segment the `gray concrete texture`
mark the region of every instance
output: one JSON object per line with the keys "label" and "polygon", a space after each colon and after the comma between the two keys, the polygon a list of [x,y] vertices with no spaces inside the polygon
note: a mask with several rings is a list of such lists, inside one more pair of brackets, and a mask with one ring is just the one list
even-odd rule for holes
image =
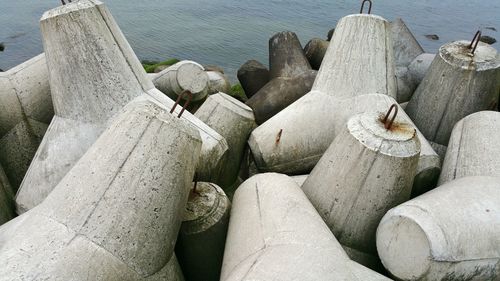
{"label": "gray concrete texture", "polygon": [[209,80],[208,85],[208,94],[211,95],[216,94],[220,92],[227,94],[231,94],[231,84],[227,76],[220,72],[216,71],[206,71]]}
{"label": "gray concrete texture", "polygon": [[304,52],[313,70],[319,70],[320,67],[324,57],[329,45],[329,41],[318,38],[313,38],[306,44],[304,48]]}
{"label": "gray concrete texture", "polygon": [[269,70],[263,64],[258,61],[254,60],[249,60],[242,65],[238,70],[237,77],[247,97],[250,98],[261,89],[264,85],[268,83],[269,79]]}
{"label": "gray concrete texture", "polygon": [[[369,112],[351,117],[342,130],[323,155],[302,186],[303,191],[341,244],[355,250],[376,256],[375,233],[380,220],[388,210],[410,199],[413,181],[415,176],[420,152],[420,143],[416,134],[416,130],[404,116],[397,116],[391,127],[387,130],[383,121],[384,114]],[[394,109],[387,120],[393,117]]]}
{"label": "gray concrete texture", "polygon": [[190,192],[176,246],[175,251],[179,259],[181,267],[185,273],[186,279],[190,281],[219,281],[226,238],[229,221],[229,216],[231,204],[228,198],[222,189],[218,186],[212,183],[202,182],[197,182],[195,190],[194,185]]}
{"label": "gray concrete texture", "polygon": [[499,143],[500,137],[500,112],[492,111],[482,111],[470,115],[464,118],[456,124],[452,132],[438,183],[440,185],[458,178],[473,176],[491,176],[500,177],[500,147]]}
{"label": "gray concrete texture", "polygon": [[500,54],[490,45],[480,42],[473,56],[469,47],[471,41],[457,41],[443,45],[439,50],[428,71],[409,102],[406,110],[408,114],[427,139],[441,145],[447,146],[453,128],[457,122],[468,115],[478,111],[496,109],[498,104],[500,87]]}
{"label": "gray concrete texture", "polygon": [[49,77],[46,60],[44,53],[33,58],[5,72],[0,72],[0,160],[11,183],[14,190],[17,190],[26,172],[47,128],[47,124],[51,121],[54,111],[52,104],[49,82]]}
{"label": "gray concrete texture", "polygon": [[382,262],[388,271],[398,280],[498,280],[500,273],[500,219],[500,178],[490,177],[466,177],[449,182],[392,209],[384,216],[377,230],[377,249]]}
{"label": "gray concrete texture", "polygon": [[255,127],[255,119],[252,109],[243,103],[230,96],[223,93],[210,95],[200,108],[196,111],[195,116],[213,129],[226,139],[229,149],[225,159],[220,167],[212,169],[218,171],[214,178],[210,179],[214,182],[217,183],[226,191],[231,187],[236,180],[241,164],[245,146],[250,133]]}
{"label": "gray concrete texture", "polygon": [[169,113],[152,102],[138,99],[126,106],[105,131],[40,205],[18,217],[0,228],[0,258],[3,262],[0,272],[0,280],[142,280],[160,272],[171,260],[184,209],[201,150],[201,141],[199,132],[183,120]]}
{"label": "gray concrete texture", "polygon": [[[151,96],[169,110],[175,103],[157,90],[145,74],[144,70],[107,8],[101,2],[92,0],[83,0],[65,5],[46,12],[41,20],[41,26],[47,63],[50,70],[50,79],[55,115],[22,183],[16,198],[19,212],[24,212],[40,203],[50,192],[92,144],[107,126],[107,121],[132,99],[141,95]],[[183,119],[188,120],[199,130],[204,142],[200,172],[201,179],[213,163],[221,160],[227,148],[225,141],[221,136],[190,114],[184,113]],[[67,48],[67,42],[76,38],[83,43]],[[82,66],[75,69],[75,65]]]}
{"label": "gray concrete texture", "polygon": [[306,71],[312,69],[304,53],[303,49],[297,36],[295,33],[288,31],[284,31],[274,34],[269,40],[269,79],[271,80],[278,77],[294,77],[301,74]]}
{"label": "gray concrete texture", "polygon": [[15,217],[14,207],[14,203],[13,198],[14,194],[11,187],[7,177],[1,165],[0,166],[0,225],[10,220]]}
{"label": "gray concrete texture", "polygon": [[221,277],[220,281],[281,280],[299,280],[303,281],[332,280],[391,280],[350,260],[345,252],[294,180],[286,175],[270,173],[253,176],[242,184],[237,190],[233,201]]}

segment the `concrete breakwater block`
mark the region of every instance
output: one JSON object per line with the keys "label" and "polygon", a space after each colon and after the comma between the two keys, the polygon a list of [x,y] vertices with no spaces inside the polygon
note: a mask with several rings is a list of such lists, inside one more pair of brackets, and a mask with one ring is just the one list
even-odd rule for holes
{"label": "concrete breakwater block", "polygon": [[500,177],[500,149],[498,142],[500,139],[500,113],[493,111],[483,111],[469,115],[456,124],[452,132],[443,165],[438,184],[440,185],[458,178],[473,176],[491,176]]}
{"label": "concrete breakwater block", "polygon": [[219,281],[228,225],[229,224],[230,202],[222,189],[213,183],[201,182],[196,182],[190,193],[188,202],[185,209],[184,215],[175,250],[187,280],[192,281]]}
{"label": "concrete breakwater block", "polygon": [[399,280],[497,280],[500,275],[500,201],[500,179],[493,177],[466,177],[446,183],[429,192],[411,200],[389,211],[382,220],[377,231],[377,249],[382,262],[388,271]]}
{"label": "concrete breakwater block", "polygon": [[[273,171],[292,174],[302,174],[310,172],[334,139],[343,129],[346,122],[354,115],[369,111],[374,112],[386,112],[389,107],[397,101],[387,95],[373,94],[368,94],[349,99],[336,99],[324,93],[313,91],[279,113],[252,132],[248,142],[252,151],[256,165],[261,171]],[[435,186],[440,172],[440,158],[417,128],[416,133],[421,144],[421,150],[414,182],[413,189],[418,190],[428,189]],[[413,125],[403,110],[399,107],[399,115]]]}
{"label": "concrete breakwater block", "polygon": [[279,77],[272,80],[263,87],[245,103],[253,109],[257,124],[262,124],[276,114],[306,94],[310,91],[318,72],[314,70],[308,70],[297,76],[293,77]]}
{"label": "concrete breakwater block", "polygon": [[0,225],[10,220],[15,217],[14,207],[14,203],[13,198],[14,194],[11,187],[7,177],[4,172],[2,167],[0,164]]}
{"label": "concrete breakwater block", "polygon": [[328,148],[303,184],[302,189],[335,236],[342,245],[364,253],[376,256],[375,233],[380,220],[388,210],[410,199],[413,180],[416,172],[420,150],[420,144],[414,127],[401,116],[397,116],[397,106],[393,105],[387,115],[374,112],[368,112],[354,116],[345,124],[343,129]]}
{"label": "concrete breakwater block", "polygon": [[209,80],[208,85],[208,93],[209,95],[216,94],[220,92],[227,94],[231,93],[231,85],[229,79],[223,73],[216,71],[206,71]]}
{"label": "concrete breakwater block", "polygon": [[18,217],[0,228],[1,257],[0,280],[38,279],[59,280],[141,280],[160,272],[172,258],[177,235],[201,148],[200,133],[186,122],[169,113],[153,103],[138,100],[131,103],[120,113],[92,146],[40,205]]}
{"label": "concrete breakwater block", "polygon": [[211,180],[216,183],[220,184],[226,192],[233,193],[229,188],[235,181],[238,175],[243,155],[246,142],[250,133],[255,126],[255,121],[252,109],[241,102],[230,96],[223,93],[210,95],[200,108],[196,111],[195,116],[213,129],[226,139],[229,149],[225,159],[218,168],[213,168],[214,176]]}
{"label": "concrete breakwater block", "polygon": [[263,64],[258,61],[254,60],[249,60],[242,65],[238,70],[237,77],[247,97],[250,98],[261,89],[264,85],[268,83],[269,79],[269,70]]}
{"label": "concrete breakwater block", "polygon": [[436,55],[437,54],[423,53],[416,57],[408,66],[408,71],[409,83],[413,84],[418,86],[421,82],[425,76],[430,66]]}
{"label": "concrete breakwater block", "polygon": [[390,280],[385,277],[351,261],[295,181],[286,175],[268,173],[254,176],[243,183],[236,191],[233,202],[221,276],[221,281],[236,280],[240,281],[259,280],[300,280],[304,281],[329,280]]}
{"label": "concrete breakwater block", "polygon": [[406,110],[408,114],[427,139],[441,145],[447,145],[454,125],[468,115],[478,111],[497,108],[500,88],[500,55],[494,48],[487,44],[480,42],[472,55],[471,41],[456,41],[442,46],[432,63],[423,80],[418,87],[408,104]]}
{"label": "concrete breakwater block", "polygon": [[174,100],[186,90],[191,92],[192,96],[192,101],[196,101],[204,99],[208,95],[209,85],[209,77],[202,65],[192,61],[185,60],[177,63],[167,68],[156,75],[152,80],[153,83],[157,89],[161,91],[169,97]]}
{"label": "concrete breakwater block", "polygon": [[311,69],[311,67],[304,53],[303,49],[297,36],[295,33],[288,31],[284,31],[274,34],[269,40],[269,67],[270,65],[269,76],[270,80],[279,77],[293,77],[299,75],[304,72]]}
{"label": "concrete breakwater block", "polygon": [[319,70],[320,67],[324,57],[329,45],[329,41],[318,38],[313,38],[305,45],[304,50],[305,55],[309,62],[313,70]]}
{"label": "concrete breakwater block", "polygon": [[394,52],[395,62],[396,67],[408,67],[413,60],[418,56],[424,53],[423,49],[414,36],[406,24],[401,18],[397,18],[392,22],[390,24],[392,35],[393,48]]}
{"label": "concrete breakwater block", "polygon": [[[95,141],[105,128],[109,119],[131,100],[139,96],[150,96],[169,111],[175,103],[157,90],[145,74],[144,70],[107,8],[101,2],[94,0],[82,0],[65,5],[46,12],[41,20],[41,26],[47,63],[50,70],[50,81],[55,115],[19,189],[16,200],[19,212],[24,212],[40,203]],[[199,173],[201,180],[207,172],[205,168],[210,167],[221,159],[227,149],[227,145],[221,136],[193,116],[186,113],[181,117],[194,125],[201,132],[203,143],[203,159]],[[66,46],[75,40],[81,42],[70,48]]]}
{"label": "concrete breakwater block", "polygon": [[5,72],[0,72],[0,162],[4,167],[6,173],[15,191],[17,190],[31,162],[47,128],[47,125],[51,120],[54,113],[49,84],[49,77],[46,60],[44,53],[33,58]]}

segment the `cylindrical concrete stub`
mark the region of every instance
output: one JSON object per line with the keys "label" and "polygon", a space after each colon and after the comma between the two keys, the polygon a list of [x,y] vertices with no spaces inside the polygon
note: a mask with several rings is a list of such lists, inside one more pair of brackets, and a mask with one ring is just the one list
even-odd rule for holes
{"label": "cylindrical concrete stub", "polygon": [[269,40],[269,52],[270,80],[279,77],[293,77],[298,75],[305,71],[312,69],[304,53],[303,49],[297,36],[295,33],[288,31],[283,31],[272,36]]}
{"label": "cylindrical concrete stub", "polygon": [[454,125],[463,118],[468,115],[481,110],[496,109],[498,104],[500,87],[500,55],[494,48],[487,44],[480,42],[472,56],[469,41],[456,41],[442,46],[430,67],[425,77],[416,90],[406,109],[407,113],[428,140],[446,146],[448,142]]}
{"label": "cylindrical concrete stub", "polygon": [[379,16],[364,14],[348,15],[340,19],[337,25],[330,44],[327,50],[312,89],[331,95],[337,98],[346,98],[364,94],[374,93],[383,94],[396,98],[396,87],[394,59],[392,44],[392,37],[389,22]]}
{"label": "cylindrical concrete stub", "polygon": [[230,96],[222,93],[219,93],[214,95],[210,95],[204,103],[195,114],[195,116],[212,128],[226,139],[229,149],[226,157],[221,167],[213,167],[214,171],[212,180],[222,186],[225,191],[233,184],[237,177],[246,142],[250,133],[255,125],[254,115],[251,108]]}
{"label": "cylindrical concrete stub", "polygon": [[419,85],[425,76],[430,66],[436,55],[434,54],[427,53],[423,53],[418,56],[409,64],[408,69],[408,77],[410,81],[412,84]]}
{"label": "cylindrical concrete stub", "polygon": [[383,218],[377,230],[377,249],[382,262],[388,271],[399,280],[497,280],[500,273],[500,211],[500,178],[492,177],[466,177],[449,182],[403,204],[389,211]]}
{"label": "cylindrical concrete stub", "polygon": [[318,38],[313,38],[306,44],[304,48],[304,52],[311,66],[314,70],[319,70],[320,67],[324,57],[329,45],[329,41]]}
{"label": "cylindrical concrete stub", "polygon": [[491,176],[500,177],[500,146],[497,144],[500,139],[500,113],[495,111],[483,111],[469,115],[456,124],[452,132],[443,164],[438,184],[440,185],[458,178],[470,176]]}
{"label": "cylindrical concrete stub", "polygon": [[344,130],[337,136],[303,184],[302,189],[341,244],[365,253],[376,254],[375,233],[379,222],[387,210],[404,202],[409,199],[420,153],[420,143],[417,137],[415,128],[405,118],[396,118],[390,129],[386,129],[383,120],[385,113],[368,112],[363,114],[353,116],[344,126]]}
{"label": "cylindrical concrete stub", "polygon": [[244,91],[246,96],[249,98],[259,91],[269,80],[269,70],[263,64],[258,61],[254,60],[249,60],[242,65],[238,70],[237,77]]}
{"label": "cylindrical concrete stub", "polygon": [[185,60],[187,61],[182,61],[175,64],[162,71],[152,80],[156,88],[175,101],[181,93],[186,90],[190,91],[193,95],[192,100],[195,101],[203,99],[208,95],[209,83],[209,76],[201,65],[195,62]]}
{"label": "cylindrical concrete stub", "polygon": [[226,94],[230,94],[231,89],[231,85],[227,77],[223,74],[217,71],[206,71],[209,81],[208,94],[210,95],[215,94],[221,92]]}
{"label": "cylindrical concrete stub", "polygon": [[303,281],[332,280],[387,280],[386,278],[356,264],[351,261],[295,181],[289,177],[281,174],[268,173],[254,176],[243,183],[236,191],[231,212],[228,234],[221,277],[220,281],[281,280],[299,280]]}
{"label": "cylindrical concrete stub", "polygon": [[273,79],[263,87],[253,96],[245,103],[253,109],[257,124],[261,124],[309,92],[318,72],[314,70],[308,70],[297,76],[293,77],[281,77]]}
{"label": "cylindrical concrete stub", "polygon": [[175,250],[186,279],[192,281],[217,281],[219,280],[229,219],[230,205],[229,200],[221,188],[212,183],[198,182],[196,188],[191,190],[185,211]]}

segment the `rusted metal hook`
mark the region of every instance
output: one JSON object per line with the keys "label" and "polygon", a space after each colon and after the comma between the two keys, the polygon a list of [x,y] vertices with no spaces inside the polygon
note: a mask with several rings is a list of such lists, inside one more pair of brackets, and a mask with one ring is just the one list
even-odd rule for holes
{"label": "rusted metal hook", "polygon": [[482,34],[480,30],[478,31],[477,31],[469,46],[469,49],[472,49],[471,52],[473,55],[478,45]]}
{"label": "rusted metal hook", "polygon": [[[392,104],[384,118],[382,122],[384,123],[385,130],[386,129],[388,130],[392,128],[391,127],[398,113],[398,105],[396,104]],[[389,122],[387,122],[389,117],[389,116],[394,109],[395,111],[393,117],[391,118]]]}
{"label": "rusted metal hook", "polygon": [[170,112],[171,113],[173,113],[175,109],[184,95],[187,95],[188,97],[184,105],[178,115],[178,118],[180,118],[185,110],[189,105],[193,97],[192,93],[188,90],[184,90],[178,97],[175,103]]}
{"label": "rusted metal hook", "polygon": [[361,5],[360,14],[364,13],[363,12],[365,2],[369,2],[368,14],[371,14],[372,5],[372,1],[370,0],[363,0]]}
{"label": "rusted metal hook", "polygon": [[[62,4],[62,5],[66,5],[66,2],[63,0],[61,0]],[[67,1],[70,3],[73,1],[69,0]]]}

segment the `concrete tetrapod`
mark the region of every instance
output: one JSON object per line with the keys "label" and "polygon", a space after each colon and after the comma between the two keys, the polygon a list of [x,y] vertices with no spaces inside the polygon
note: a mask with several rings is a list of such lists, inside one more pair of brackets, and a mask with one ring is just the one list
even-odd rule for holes
{"label": "concrete tetrapod", "polygon": [[[384,112],[397,101],[387,95],[371,94],[359,96],[349,99],[337,99],[317,91],[313,91],[279,113],[252,132],[248,141],[258,168],[263,171],[275,171],[293,174],[302,174],[310,172],[334,139],[343,129],[346,122],[354,115],[368,111],[377,112]],[[440,158],[417,128],[416,133],[421,144],[421,151],[416,174],[412,190],[420,190],[429,189],[435,186],[440,172]],[[403,110],[399,107],[399,115],[413,125]],[[276,141],[278,134],[280,139]]]}
{"label": "concrete tetrapod", "polygon": [[224,162],[222,166],[212,169],[219,172],[214,173],[213,182],[218,183],[228,193],[234,193],[229,189],[235,181],[238,175],[246,142],[250,133],[255,126],[255,120],[252,110],[246,105],[232,97],[223,93],[219,93],[214,95],[210,95],[200,108],[196,111],[195,116],[212,128],[225,138],[228,144],[229,149]]}
{"label": "concrete tetrapod", "polygon": [[288,31],[285,31],[274,34],[269,40],[269,64],[270,68],[269,73],[269,79],[271,80],[278,77],[293,77],[311,69],[311,67],[304,53],[303,49],[297,36],[295,33]]}
{"label": "concrete tetrapod", "polygon": [[167,68],[156,75],[152,80],[152,81],[156,88],[175,101],[184,90],[189,90],[192,94],[192,100],[197,101],[203,99],[208,95],[209,83],[209,77],[202,65],[192,61],[185,60],[177,63]]}
{"label": "concrete tetrapod", "polygon": [[314,70],[318,70],[320,67],[324,57],[329,45],[329,41],[318,38],[313,38],[305,45],[304,50],[305,55],[309,62],[311,66]]}
{"label": "concrete tetrapod", "polygon": [[238,70],[237,77],[244,91],[246,96],[249,98],[259,91],[269,80],[269,70],[263,64],[258,61],[254,60],[249,60],[242,65]]}
{"label": "concrete tetrapod", "polygon": [[221,277],[220,281],[279,280],[299,280],[303,281],[332,280],[390,280],[385,277],[362,266],[350,260],[340,245],[294,180],[285,175],[270,173],[255,175],[243,183],[236,191],[231,212],[228,234]]}
{"label": "concrete tetrapod", "polygon": [[474,55],[469,47],[470,41],[457,41],[441,46],[425,77],[416,90],[408,104],[406,110],[408,114],[427,139],[441,145],[447,146],[454,125],[468,115],[481,110],[496,109],[499,100],[500,82],[500,55],[494,48],[487,44],[478,42]]}
{"label": "concrete tetrapod", "polygon": [[310,91],[318,72],[314,70],[308,70],[297,76],[293,77],[281,77],[273,79],[263,87],[245,103],[253,109],[257,124],[262,124],[276,114],[306,94]]}
{"label": "concrete tetrapod", "polygon": [[15,217],[14,208],[13,196],[13,192],[9,182],[5,174],[1,165],[0,166],[0,225],[10,220]]}
{"label": "concrete tetrapod", "polygon": [[5,241],[0,250],[0,258],[3,262],[0,272],[0,280],[138,280],[157,274],[171,259],[184,208],[201,150],[201,141],[199,132],[182,119],[170,114],[152,102],[138,100],[132,102],[115,118],[107,129],[40,205],[19,217],[4,227],[14,224],[16,228]]}
{"label": "concrete tetrapod", "polygon": [[[50,79],[53,102],[56,113],[21,185],[16,198],[18,212],[24,212],[40,203],[95,141],[105,128],[108,120],[132,99],[141,95],[151,96],[169,110],[175,103],[156,89],[146,75],[139,61],[104,4],[96,0],[83,0],[73,2],[46,12],[41,20],[41,26],[47,63],[50,70]],[[200,166],[197,170],[201,179],[210,173],[210,167],[219,162],[227,150],[227,144],[221,136],[190,114],[186,113],[181,117],[187,120],[200,131],[203,142]],[[66,45],[74,40],[81,42],[70,49]]]}
{"label": "concrete tetrapod", "polygon": [[490,177],[466,177],[446,183],[429,192],[411,200],[389,211],[382,220],[377,231],[377,249],[382,262],[388,271],[399,280],[498,280],[500,273],[500,209],[500,178]]}
{"label": "concrete tetrapod", "polygon": [[427,53],[423,53],[415,58],[408,66],[408,71],[409,83],[416,84],[414,85],[418,85],[421,83],[425,76],[436,55],[434,54]]}
{"label": "concrete tetrapod", "polygon": [[43,137],[43,136],[54,113],[51,97],[49,83],[49,76],[44,53],[33,58],[5,72],[0,72],[0,162],[4,167],[6,173],[15,191],[17,190]]}
{"label": "concrete tetrapod", "polygon": [[221,270],[227,231],[229,221],[230,201],[221,188],[212,183],[198,182],[191,191],[184,215],[175,250],[187,280],[192,281],[218,281],[220,277],[220,270]]}
{"label": "concrete tetrapod", "polygon": [[209,81],[208,92],[209,95],[215,94],[220,92],[228,94],[231,92],[231,85],[228,79],[224,74],[217,71],[205,71],[208,76]]}
{"label": "concrete tetrapod", "polygon": [[397,115],[397,106],[393,105],[387,115],[374,112],[368,112],[353,116],[344,126],[343,130],[334,140],[312,171],[302,186],[303,191],[342,245],[364,253],[376,256],[375,233],[380,220],[388,210],[410,199],[413,181],[416,171],[420,149],[420,144],[417,137],[415,128],[406,120]]}
{"label": "concrete tetrapod", "polygon": [[493,111],[482,111],[470,115],[464,118],[456,124],[452,132],[438,183],[440,185],[458,178],[470,176],[491,176],[500,177],[500,148],[498,144],[500,129],[500,113]]}

